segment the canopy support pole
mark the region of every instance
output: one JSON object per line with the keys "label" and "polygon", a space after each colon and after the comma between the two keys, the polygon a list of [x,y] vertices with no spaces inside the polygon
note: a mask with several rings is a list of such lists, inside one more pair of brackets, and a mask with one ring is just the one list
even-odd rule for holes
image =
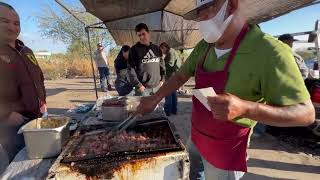
{"label": "canopy support pole", "polygon": [[72,16],[77,20],[85,27],[87,25],[81,20],[70,10],[62,3],[61,4],[60,0],[55,0],[55,2],[59,5],[65,10]]}
{"label": "canopy support pole", "polygon": [[91,59],[91,63],[93,76],[95,88],[96,99],[98,99],[98,96],[97,87],[95,74],[93,62],[92,50],[90,42],[91,42],[90,39],[90,35],[89,30],[86,26],[86,24],[82,21],[70,10],[64,5],[59,1],[61,0],[55,0],[55,2],[59,5],[65,10],[72,16],[82,24],[87,35],[87,38],[89,46],[90,55]]}
{"label": "canopy support pole", "polygon": [[87,35],[87,39],[89,47],[90,57],[91,61],[92,73],[94,81],[94,85],[95,89],[96,99],[98,99],[98,94],[96,81],[95,70],[94,71],[93,57],[91,44],[90,35],[89,28],[86,27],[85,30]]}

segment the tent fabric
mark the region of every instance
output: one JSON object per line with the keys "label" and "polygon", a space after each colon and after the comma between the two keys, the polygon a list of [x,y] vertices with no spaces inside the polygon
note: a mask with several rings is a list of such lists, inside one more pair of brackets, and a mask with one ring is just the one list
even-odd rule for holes
{"label": "tent fabric", "polygon": [[[146,14],[157,11],[163,10],[167,5],[170,1],[171,0],[80,0],[82,4],[83,4],[87,11],[99,18],[100,20],[105,21],[109,21],[118,20],[124,18],[131,17],[139,15]],[[180,1],[183,2],[183,0]]]}
{"label": "tent fabric", "polygon": [[159,11],[152,13],[124,19],[105,23],[106,26],[118,45],[122,45],[124,44],[132,46],[136,42],[138,41],[138,37],[136,36],[135,27],[138,24],[142,22],[148,25],[151,32],[152,42],[159,45],[162,42],[166,42],[172,47],[179,49],[190,48],[194,47],[197,42],[201,39],[201,35],[198,30],[198,24],[193,21],[187,21],[177,15],[164,11]]}
{"label": "tent fabric", "polygon": [[[103,21],[118,45],[132,45],[138,41],[134,29],[137,24],[143,22],[148,25],[152,33],[152,43],[159,44],[164,41],[168,43],[171,47],[179,49],[182,48],[192,48],[198,43],[201,38],[197,23],[193,21],[186,21],[181,16],[193,9],[196,5],[196,0],[80,0],[88,12],[94,15]],[[246,11],[249,22],[254,23],[258,23],[270,20],[281,15],[316,1],[318,0],[240,0],[245,3]]]}

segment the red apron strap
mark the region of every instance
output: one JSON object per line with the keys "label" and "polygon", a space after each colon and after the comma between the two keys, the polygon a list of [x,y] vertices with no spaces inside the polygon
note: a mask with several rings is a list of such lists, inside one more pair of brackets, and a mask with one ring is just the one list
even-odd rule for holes
{"label": "red apron strap", "polygon": [[249,29],[249,27],[247,23],[245,23],[240,33],[237,37],[236,39],[233,47],[228,58],[224,68],[224,71],[228,71],[229,67],[231,64],[235,56],[240,45],[242,40],[243,40],[247,33]]}

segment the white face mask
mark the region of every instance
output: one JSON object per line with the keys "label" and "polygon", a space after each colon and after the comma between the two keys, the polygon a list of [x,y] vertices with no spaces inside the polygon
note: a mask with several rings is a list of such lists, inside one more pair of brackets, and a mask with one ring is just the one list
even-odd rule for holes
{"label": "white face mask", "polygon": [[217,15],[208,20],[202,21],[199,22],[200,27],[199,28],[200,32],[201,32],[203,37],[206,42],[210,43],[214,43],[218,41],[221,37],[226,29],[230,23],[233,17],[233,15],[231,15],[225,20],[224,20],[226,13],[228,5],[228,0],[227,0],[217,14]]}

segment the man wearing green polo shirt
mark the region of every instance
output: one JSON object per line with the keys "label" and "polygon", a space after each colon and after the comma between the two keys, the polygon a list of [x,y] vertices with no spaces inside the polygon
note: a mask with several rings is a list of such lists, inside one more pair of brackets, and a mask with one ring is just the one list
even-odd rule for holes
{"label": "man wearing green polo shirt", "polygon": [[[196,89],[212,87],[217,94],[207,98],[209,110],[197,99],[193,97],[192,128],[189,149],[192,171],[196,168],[195,163],[202,161],[205,177],[210,180],[217,179],[221,180],[240,179],[247,170],[246,161],[246,151],[250,130],[257,122],[264,124],[281,127],[306,126],[314,122],[315,114],[309,95],[289,47],[263,32],[255,25],[248,25],[244,13],[243,1],[237,0],[197,0],[197,8],[185,15],[186,19],[199,21],[199,27],[204,39],[200,41],[178,73],[169,80],[154,96],[143,98],[140,105],[137,109],[137,114],[145,114],[151,112],[161,100],[186,82],[190,77],[195,76]],[[191,173],[189,178],[196,179],[197,174]],[[198,151],[201,156],[196,156]]]}

